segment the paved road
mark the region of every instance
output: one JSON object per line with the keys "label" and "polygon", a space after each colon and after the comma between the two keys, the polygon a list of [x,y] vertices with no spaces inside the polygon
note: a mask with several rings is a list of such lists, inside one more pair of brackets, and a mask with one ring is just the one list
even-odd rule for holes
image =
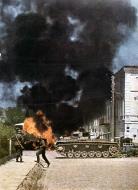
{"label": "paved road", "polygon": [[39,182],[40,188],[37,189],[40,190],[138,190],[138,158],[114,158],[106,159],[102,158],[98,159],[99,158],[89,159],[56,159],[56,154],[52,152],[53,153],[48,153],[48,158],[50,159],[51,163],[51,164],[48,170],[46,170],[42,178],[41,178]]}
{"label": "paved road", "polygon": [[[38,190],[138,190],[138,158],[130,158],[102,159],[93,158],[95,159],[70,159],[56,158],[57,154],[51,151],[47,152],[47,156],[51,163],[50,167],[45,169],[42,178],[38,182],[37,187],[38,185]],[[14,159],[8,162],[4,165],[0,166],[0,190],[16,190],[19,185],[26,176],[30,170],[34,167],[35,163],[35,152],[25,151],[24,154],[24,163],[16,163]]]}
{"label": "paved road", "polygon": [[13,159],[9,161],[5,164],[0,166],[0,190],[16,190],[17,188],[18,187],[29,172],[34,166],[36,163],[34,162],[35,158],[35,151],[24,151],[23,158],[24,162],[23,163],[17,162],[15,162],[15,159]]}

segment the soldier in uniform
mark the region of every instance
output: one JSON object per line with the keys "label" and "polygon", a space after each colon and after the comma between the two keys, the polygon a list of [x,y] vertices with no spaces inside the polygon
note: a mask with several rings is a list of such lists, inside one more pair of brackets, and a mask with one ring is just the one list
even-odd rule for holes
{"label": "soldier in uniform", "polygon": [[22,158],[23,152],[24,147],[23,147],[22,143],[23,145],[23,137],[20,130],[19,130],[17,134],[15,136],[15,140],[14,144],[16,152],[16,162],[19,162],[19,158],[21,163],[22,162],[23,162]]}
{"label": "soldier in uniform", "polygon": [[47,164],[47,167],[49,167],[50,163],[45,154],[46,152],[47,144],[47,140],[45,139],[40,138],[39,141],[39,148],[37,152],[36,153],[37,161],[35,162],[39,163],[40,161],[40,155],[42,155],[42,157]]}

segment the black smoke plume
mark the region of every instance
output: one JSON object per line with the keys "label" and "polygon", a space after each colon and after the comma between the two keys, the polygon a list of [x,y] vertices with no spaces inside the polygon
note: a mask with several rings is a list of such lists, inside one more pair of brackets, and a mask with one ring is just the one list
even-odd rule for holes
{"label": "black smoke plume", "polygon": [[[1,64],[0,69],[2,72],[0,76],[1,81],[6,78],[3,74],[3,71],[8,71],[8,76],[12,81],[16,78],[23,82],[27,81],[35,84],[30,88],[26,86],[22,91],[22,96],[18,98],[18,104],[23,105],[28,109],[36,111],[41,108],[53,122],[54,128],[61,131],[68,130],[70,131],[89,122],[94,118],[103,113],[105,101],[111,98],[111,74],[112,60],[116,51],[119,46],[127,37],[127,32],[122,32],[123,29],[134,29],[136,21],[136,14],[135,10],[129,3],[129,1],[119,0],[110,1],[104,0],[82,1],[84,0],[71,1],[60,0],[46,1],[47,0],[39,1],[34,1],[26,1],[21,5],[26,8],[23,14],[18,15],[8,28],[8,36],[5,44],[7,50],[6,59]],[[78,92],[80,92],[80,96],[78,98]]]}

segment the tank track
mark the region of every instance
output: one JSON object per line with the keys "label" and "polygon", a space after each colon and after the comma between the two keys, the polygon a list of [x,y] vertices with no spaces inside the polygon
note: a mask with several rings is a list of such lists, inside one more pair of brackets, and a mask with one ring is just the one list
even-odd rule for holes
{"label": "tank track", "polygon": [[96,142],[82,142],[76,143],[72,142],[59,142],[58,144],[57,142],[56,150],[63,155],[68,158],[95,158],[93,157],[99,158],[104,157],[102,158],[116,157],[119,152],[119,148],[117,143],[113,143],[109,142],[108,143]]}

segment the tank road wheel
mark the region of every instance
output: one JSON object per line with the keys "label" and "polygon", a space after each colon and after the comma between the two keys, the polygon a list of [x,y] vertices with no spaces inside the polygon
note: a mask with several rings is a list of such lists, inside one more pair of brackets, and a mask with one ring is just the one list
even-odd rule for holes
{"label": "tank road wheel", "polygon": [[80,158],[81,154],[80,155],[80,151],[76,151],[75,153],[74,151],[74,157],[76,158]]}
{"label": "tank road wheel", "polygon": [[85,151],[84,150],[81,154],[82,157],[85,158],[87,157],[87,152]]}
{"label": "tank road wheel", "polygon": [[95,152],[94,151],[90,151],[89,153],[88,151],[88,155],[91,159],[92,158],[95,156]]}
{"label": "tank road wheel", "polygon": [[109,151],[103,151],[102,154],[104,158],[108,158],[109,156]]}
{"label": "tank road wheel", "polygon": [[97,158],[101,158],[102,156],[102,152],[100,151],[96,151],[96,156]]}
{"label": "tank road wheel", "polygon": [[118,152],[118,147],[113,145],[109,147],[109,153],[113,156],[117,154]]}
{"label": "tank road wheel", "polygon": [[72,151],[68,151],[70,152],[67,152],[67,157],[69,158],[73,158],[73,156],[74,156]]}

